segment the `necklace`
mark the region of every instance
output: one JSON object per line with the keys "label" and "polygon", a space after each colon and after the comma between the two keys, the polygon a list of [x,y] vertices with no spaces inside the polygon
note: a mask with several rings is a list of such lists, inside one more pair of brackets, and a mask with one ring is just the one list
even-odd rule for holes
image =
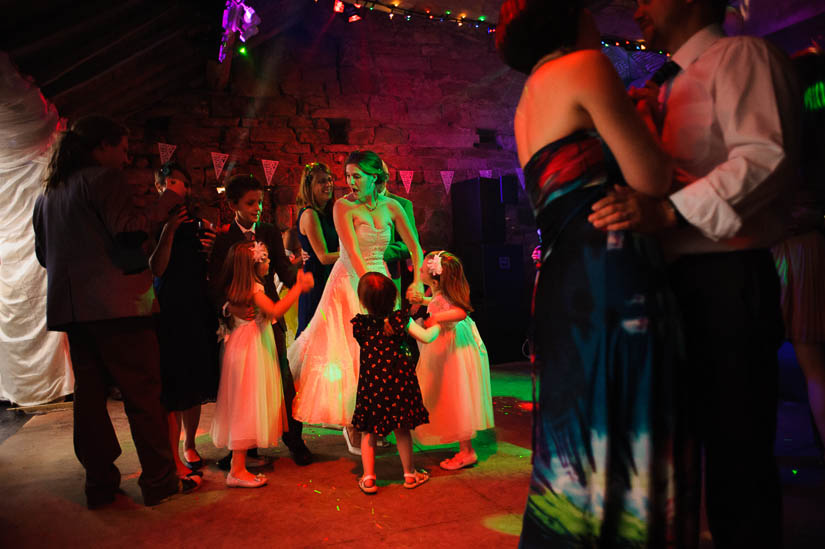
{"label": "necklace", "polygon": [[374,211],[377,209],[378,205],[378,199],[374,200],[374,204],[371,206],[367,203],[367,199],[365,199],[359,203],[364,206],[368,211]]}

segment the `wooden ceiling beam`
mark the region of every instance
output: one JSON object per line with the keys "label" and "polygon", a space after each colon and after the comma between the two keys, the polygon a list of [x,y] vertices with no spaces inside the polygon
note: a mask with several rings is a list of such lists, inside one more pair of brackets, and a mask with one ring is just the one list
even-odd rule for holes
{"label": "wooden ceiling beam", "polygon": [[166,10],[124,33],[120,34],[115,40],[106,42],[105,46],[89,54],[70,64],[55,74],[45,78],[40,83],[41,87],[47,86],[84,64],[112,50],[121,44],[125,43],[134,37],[157,25],[157,23],[167,17],[170,12],[174,11],[174,8],[167,8]]}
{"label": "wooden ceiling beam", "polygon": [[59,31],[50,33],[24,45],[9,50],[11,57],[17,59],[39,54],[45,51],[58,51],[60,45],[69,42],[79,36],[86,36],[98,32],[101,27],[108,27],[107,22],[120,19],[126,13],[144,3],[142,0],[129,0],[121,2],[116,2],[110,9],[100,12],[97,16],[84,19],[78,23],[68,25]]}

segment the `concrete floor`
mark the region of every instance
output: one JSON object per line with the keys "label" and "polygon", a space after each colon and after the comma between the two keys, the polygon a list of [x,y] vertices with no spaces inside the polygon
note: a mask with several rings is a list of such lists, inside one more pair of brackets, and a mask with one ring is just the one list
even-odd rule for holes
{"label": "concrete floor", "polygon": [[[86,510],[83,492],[83,471],[72,452],[71,409],[34,416],[0,445],[0,548],[55,547],[227,547],[248,544],[270,547],[398,547],[457,548],[516,547],[530,474],[530,378],[528,369],[517,365],[492,370],[496,429],[481,434],[475,443],[480,459],[477,467],[455,472],[442,471],[436,464],[452,452],[448,447],[416,452],[416,465],[432,472],[431,481],[415,490],[404,490],[395,446],[380,452],[377,467],[380,492],[371,498],[360,493],[355,481],[361,470],[359,458],[347,454],[340,432],[321,428],[305,428],[305,439],[318,460],[307,468],[296,467],[283,445],[263,452],[273,457],[273,464],[263,469],[269,478],[269,486],[256,490],[226,489],[223,474],[213,463],[224,452],[213,447],[207,434],[199,435],[199,449],[207,463],[204,486],[196,492],[153,508],[143,507],[137,483],[139,466],[120,402],[110,401],[110,410],[124,451],[117,464],[123,475],[122,489],[126,492],[112,506],[93,512]],[[787,402],[780,406],[780,430],[776,445],[785,487],[786,548],[825,547],[825,467],[815,458],[804,404]],[[205,406],[201,425],[208,431],[213,405]],[[703,546],[710,547],[709,533],[703,532]]]}

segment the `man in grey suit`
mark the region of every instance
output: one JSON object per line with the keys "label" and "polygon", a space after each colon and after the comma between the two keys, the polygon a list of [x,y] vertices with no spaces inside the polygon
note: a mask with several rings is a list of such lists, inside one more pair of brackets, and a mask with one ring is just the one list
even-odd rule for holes
{"label": "man in grey suit", "polygon": [[112,503],[119,489],[120,473],[113,461],[122,453],[107,410],[107,385],[111,379],[120,388],[142,470],[139,481],[145,505],[154,505],[180,490],[194,489],[199,483],[191,479],[179,480],[171,453],[166,416],[160,401],[159,350],[151,314],[157,311],[152,279],[141,245],[182,201],[183,189],[169,187],[156,204],[142,209],[135,206],[134,195],[121,170],[128,160],[126,129],[105,117],[91,116],[78,120],[54,147],[47,172],[44,194],[37,199],[33,216],[36,258],[47,270],[47,329],[67,332],[75,377],[74,412],[74,443],[76,455],[86,471],[85,490],[89,509]]}

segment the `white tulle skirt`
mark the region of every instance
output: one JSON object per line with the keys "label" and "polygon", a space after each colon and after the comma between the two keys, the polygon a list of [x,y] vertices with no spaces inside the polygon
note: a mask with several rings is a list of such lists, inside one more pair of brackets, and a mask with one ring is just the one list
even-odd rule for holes
{"label": "white tulle skirt", "polygon": [[222,363],[221,377],[211,431],[211,436],[215,446],[238,450],[276,446],[287,426],[287,419],[276,349],[271,327],[268,320],[260,319],[249,323],[235,318],[237,327],[232,331],[225,346]]}
{"label": "white tulle skirt", "polygon": [[424,404],[429,413],[430,422],[416,428],[413,433],[415,440],[422,445],[438,445],[473,439],[477,431],[494,427],[488,354],[474,321],[469,317],[452,325],[446,324],[435,341],[429,344],[419,344],[420,359],[416,370]]}
{"label": "white tulle skirt", "polygon": [[[358,343],[353,337],[351,320],[357,314],[362,312],[357,293],[358,278],[346,268],[345,263],[339,260],[333,267],[316,311],[309,324],[288,350],[288,358],[296,389],[296,396],[293,402],[293,417],[301,422],[342,426],[349,424],[354,410],[358,380],[360,351]],[[386,268],[382,264],[373,268],[380,269],[386,274]]]}

